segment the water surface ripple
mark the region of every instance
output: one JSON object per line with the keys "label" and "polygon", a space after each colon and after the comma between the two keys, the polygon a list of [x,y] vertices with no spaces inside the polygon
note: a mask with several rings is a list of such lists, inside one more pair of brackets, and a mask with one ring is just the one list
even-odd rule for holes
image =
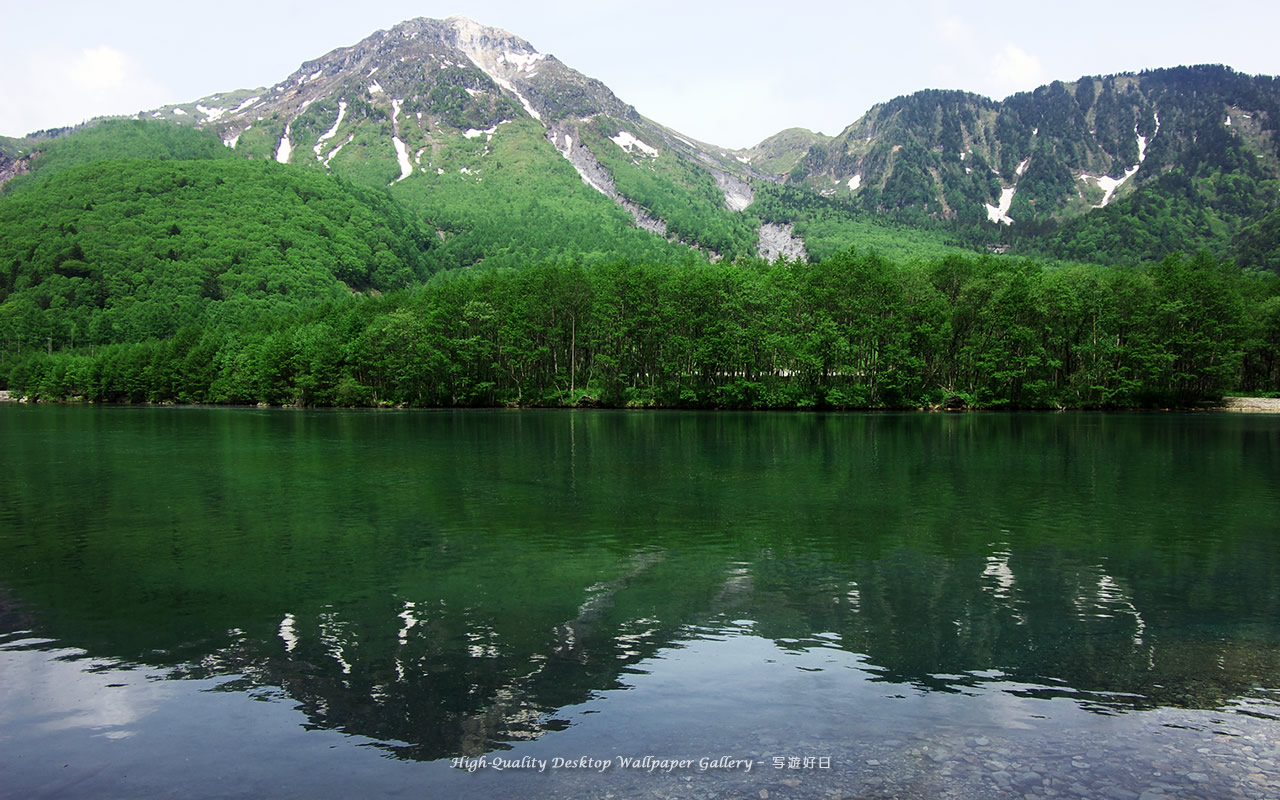
{"label": "water surface ripple", "polygon": [[1051,797],[1277,797],[1280,785],[1280,416],[1187,414],[741,414],[610,412],[309,412],[247,409],[0,407],[5,476],[0,491],[0,796],[485,796]]}

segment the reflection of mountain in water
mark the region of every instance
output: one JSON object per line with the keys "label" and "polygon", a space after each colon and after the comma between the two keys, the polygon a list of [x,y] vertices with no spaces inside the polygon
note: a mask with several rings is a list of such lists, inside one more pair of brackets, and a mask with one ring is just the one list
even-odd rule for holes
{"label": "reflection of mountain in water", "polygon": [[[709,554],[646,550],[618,557],[615,578],[574,588],[580,604],[540,603],[538,590],[493,608],[484,599],[503,591],[502,581],[478,581],[474,599],[455,593],[386,594],[288,612],[205,640],[200,654],[157,640],[147,663],[173,667],[173,677],[244,676],[226,688],[259,692],[279,686],[317,726],[376,738],[401,757],[423,759],[481,752],[567,725],[556,712],[619,685],[619,677],[680,642],[693,626],[729,627],[729,620],[752,620],[754,632],[790,650],[834,646],[865,655],[867,678],[934,691],[963,691],[994,680],[1042,687],[1036,696],[1064,696],[1101,710],[1176,705],[1213,708],[1258,687],[1276,687],[1280,669],[1274,629],[1248,631],[1163,625],[1161,620],[1183,616],[1192,609],[1152,604],[1145,620],[1140,597],[1125,590],[1134,579],[1073,562],[1057,550],[1021,555],[1007,547],[989,556],[943,558],[894,551],[875,559],[843,564],[818,551],[785,559],[767,552],[754,562],[715,560]],[[95,639],[70,630],[40,631],[79,646]],[[136,660],[140,654],[113,652],[110,642],[99,642],[90,652]],[[557,559],[556,552],[524,555],[528,565]],[[164,654],[186,650],[176,664]]]}
{"label": "reflection of mountain in water", "polygon": [[[892,417],[807,418],[589,415],[317,415],[246,417],[213,413],[197,435],[165,415],[141,411],[125,420],[141,443],[119,452],[119,425],[94,427],[71,442],[77,457],[49,467],[46,446],[12,438],[11,464],[30,479],[0,487],[0,508],[24,514],[23,537],[0,537],[0,633],[24,629],[100,656],[168,668],[174,677],[242,676],[225,687],[295,701],[314,726],[370,736],[404,759],[473,755],[565,726],[561,710],[625,685],[625,677],[690,637],[749,629],[789,650],[836,647],[862,655],[863,672],[848,678],[960,693],[994,682],[1018,684],[1020,693],[1070,697],[1101,712],[1172,705],[1214,709],[1255,689],[1280,687],[1280,547],[1232,500],[1239,521],[1196,536],[1170,529],[1167,510],[1134,515],[1127,505],[1105,503],[1121,481],[1092,427],[1081,438],[1050,416],[992,434],[983,421]],[[1218,469],[1253,491],[1240,457],[1252,445],[1229,439],[1213,455]],[[156,455],[132,484],[129,452],[190,452],[193,435],[209,455],[197,463]],[[1075,479],[1085,505],[1047,501],[1049,480]],[[165,504],[140,504],[157,469],[169,477]],[[1151,431],[1119,436],[1125,469],[1141,467],[1130,445]],[[1156,440],[1158,461],[1184,443],[1181,429]],[[1009,458],[1009,442],[1039,455],[1031,464]],[[31,514],[41,504],[66,504],[59,514]]]}

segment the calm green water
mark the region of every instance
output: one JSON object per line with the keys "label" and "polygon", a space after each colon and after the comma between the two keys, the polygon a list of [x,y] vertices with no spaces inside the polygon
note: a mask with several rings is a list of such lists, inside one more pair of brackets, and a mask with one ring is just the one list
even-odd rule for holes
{"label": "calm green water", "polygon": [[[1151,791],[1205,798],[1280,796],[1280,423],[1278,415],[807,415],[587,412],[300,412],[246,409],[9,407],[0,418],[0,796],[119,797],[148,796],[656,796],[1008,796]],[[693,760],[651,771],[622,766],[622,757]],[[554,758],[610,760],[603,771],[554,762]]]}

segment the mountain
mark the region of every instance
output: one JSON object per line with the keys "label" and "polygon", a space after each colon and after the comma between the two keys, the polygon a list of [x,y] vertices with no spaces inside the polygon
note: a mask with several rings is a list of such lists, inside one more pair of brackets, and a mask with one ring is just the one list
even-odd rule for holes
{"label": "mountain", "polygon": [[[1069,258],[1088,259],[1100,254],[1113,260],[1156,259],[1173,250],[1220,246],[1262,219],[1280,200],[1280,81],[1268,76],[1246,76],[1220,66],[1198,66],[1059,81],[999,102],[959,91],[922,91],[878,105],[831,140],[810,141],[793,135],[788,142],[769,141],[773,178],[832,197],[846,198],[852,208],[916,221],[947,220],[972,226],[988,222],[1045,236],[1047,248]],[[1163,217],[1137,231],[1121,221],[1128,216]],[[1149,236],[1154,227],[1173,228],[1164,238]]]}
{"label": "mountain", "polygon": [[[587,77],[511,33],[455,17],[411,20],[306,63],[282,82],[261,89],[224,93],[146,115],[212,130],[240,155],[314,166],[367,185],[385,185],[434,225],[446,246],[441,256],[446,267],[503,260],[493,241],[536,243],[548,226],[585,229],[596,242],[625,239],[618,221],[714,259],[752,255],[796,257],[861,242],[863,226],[844,224],[815,233],[810,200],[753,209],[758,194],[783,184],[843,202],[844,219],[890,218],[907,224],[982,231],[969,241],[1015,241],[1021,249],[1080,260],[1153,260],[1172,250],[1212,249],[1257,259],[1257,233],[1248,233],[1280,199],[1279,83],[1272,77],[1242,75],[1220,66],[1187,67],[1060,81],[998,101],[965,92],[925,90],[877,105],[835,137],[789,128],[746,150],[734,151],[696,141],[641,115],[600,81]],[[602,223],[601,198],[627,215]],[[1137,233],[1126,216],[1147,218]],[[522,257],[552,255],[535,246]]]}
{"label": "mountain", "polygon": [[[605,86],[506,31],[457,18],[411,20],[305,63],[282,81],[263,88],[231,91],[146,112],[139,117],[207,131],[237,156],[307,167],[356,184],[385,190],[437,236],[430,269],[519,266],[538,261],[592,263],[619,257],[656,263],[760,257],[822,258],[850,247],[875,248],[896,258],[928,257],[975,247],[1103,264],[1158,261],[1170,252],[1206,249],[1252,267],[1274,268],[1280,260],[1272,210],[1280,204],[1280,84],[1274,77],[1242,75],[1222,66],[1185,67],[1060,81],[998,101],[965,92],[925,90],[877,105],[834,137],[797,128],[785,129],[752,148],[735,151],[696,141],[644,116]],[[56,130],[36,139],[0,141],[0,182],[24,172],[50,170],[58,160]],[[74,151],[105,157],[110,146],[80,144]]]}
{"label": "mountain", "polygon": [[[834,137],[790,128],[743,152],[699,142],[644,117],[605,87],[505,32],[456,18],[407,22],[307,63],[285,81],[65,131],[0,142],[6,182],[0,195],[0,388],[18,395],[96,401],[438,406],[495,405],[782,408],[1186,406],[1218,400],[1225,391],[1280,392],[1280,276],[1236,267],[1277,268],[1276,82],[1215,66],[1060,82],[999,102],[960,92],[923,91],[881,105]],[[1047,263],[1018,254],[1071,258],[1083,264]],[[1012,258],[961,251],[1012,250]]]}
{"label": "mountain", "polygon": [[[615,220],[603,223],[601,206],[612,205],[631,226],[716,259],[754,254],[760,223],[742,212],[754,199],[750,182],[766,177],[729,151],[694,141],[642,116],[601,83],[578,72],[508,32],[456,17],[445,20],[414,19],[303,64],[293,75],[269,87],[225,93],[149,112],[143,116],[213,130],[234,151],[250,158],[309,165],[360,183],[384,186],[434,223],[459,266],[495,258],[492,239],[538,241],[546,227],[589,227],[598,242],[619,238]],[[799,243],[783,242],[784,251],[799,255]]]}

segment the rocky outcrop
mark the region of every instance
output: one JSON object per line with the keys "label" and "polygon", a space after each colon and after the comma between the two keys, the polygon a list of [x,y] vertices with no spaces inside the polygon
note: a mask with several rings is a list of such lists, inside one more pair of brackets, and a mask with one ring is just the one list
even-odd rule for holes
{"label": "rocky outcrop", "polygon": [[1226,397],[1223,402],[1222,409],[1228,411],[1252,413],[1280,413],[1280,398],[1240,397]]}
{"label": "rocky outcrop", "polygon": [[748,183],[733,175],[714,168],[709,168],[718,186],[724,194],[726,207],[730,210],[740,212],[745,210],[754,200],[754,191]]}
{"label": "rocky outcrop", "polygon": [[608,197],[632,215],[638,227],[662,236],[666,236],[666,224],[617,192],[613,177],[596,158],[590,149],[583,145],[576,126],[563,123],[551,123],[547,130],[547,139],[573,166],[585,183]]}
{"label": "rocky outcrop", "polygon": [[10,159],[0,156],[0,187],[13,178],[26,173],[30,171],[30,164],[31,160],[36,154],[30,156],[14,159]]}
{"label": "rocky outcrop", "polygon": [[765,223],[760,226],[757,250],[759,256],[766,261],[773,261],[781,257],[793,260],[807,260],[807,255],[803,241],[795,237],[793,225],[789,224],[783,225],[771,223]]}

